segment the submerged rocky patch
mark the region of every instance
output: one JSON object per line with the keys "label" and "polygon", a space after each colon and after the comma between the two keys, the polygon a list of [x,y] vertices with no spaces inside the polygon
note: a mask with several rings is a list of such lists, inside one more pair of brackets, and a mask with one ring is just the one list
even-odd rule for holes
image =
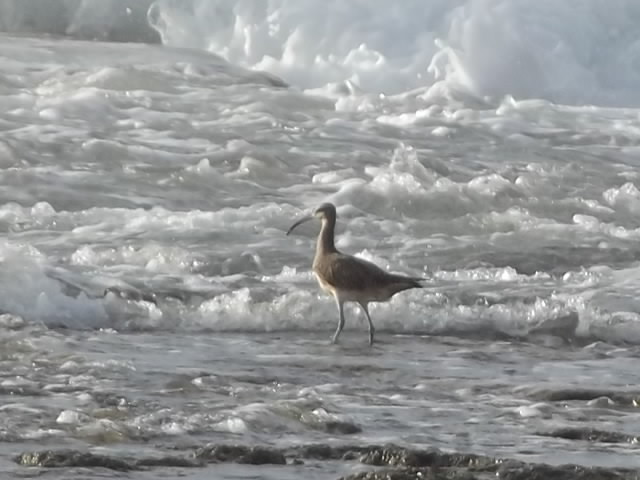
{"label": "submerged rocky patch", "polygon": [[615,468],[588,467],[576,465],[565,465],[555,466],[539,463],[531,463],[488,456],[462,453],[446,453],[434,448],[424,449],[413,449],[393,445],[375,446],[333,446],[318,444],[287,448],[220,444],[211,444],[192,450],[185,454],[138,458],[101,455],[74,450],[48,450],[22,453],[14,458],[17,463],[26,467],[57,468],[81,467],[88,468],[103,468],[119,471],[141,470],[164,467],[185,468],[202,468],[208,464],[223,463],[234,463],[254,465],[275,465],[282,466],[303,464],[307,461],[333,461],[356,462],[377,468],[345,476],[342,480],[422,480],[427,479],[468,480],[494,478],[509,480],[594,480],[598,479],[617,480],[635,480],[640,477],[640,470]]}
{"label": "submerged rocky patch", "polygon": [[569,440],[581,440],[594,442],[611,443],[623,443],[638,444],[640,441],[640,437],[623,433],[607,431],[592,428],[572,427],[566,427],[546,432],[540,432],[539,435],[566,439]]}

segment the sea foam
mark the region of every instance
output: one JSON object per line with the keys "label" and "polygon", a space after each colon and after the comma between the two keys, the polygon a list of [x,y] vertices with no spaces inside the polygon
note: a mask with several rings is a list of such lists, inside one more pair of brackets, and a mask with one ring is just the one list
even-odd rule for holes
{"label": "sea foam", "polygon": [[518,98],[542,98],[564,104],[640,105],[640,95],[636,87],[640,80],[640,32],[636,27],[640,18],[640,5],[634,0],[621,0],[610,5],[597,0],[569,0],[561,3],[551,0],[408,0],[399,5],[381,0],[357,2],[298,0],[274,0],[259,2],[251,0],[138,1],[102,0],[51,0],[45,7],[36,0],[12,0],[0,5],[0,30],[15,32],[52,33],[92,39],[154,42],[212,52],[237,65],[278,75],[296,87],[343,94],[374,93],[395,94],[421,88],[427,97],[501,98],[508,94]]}

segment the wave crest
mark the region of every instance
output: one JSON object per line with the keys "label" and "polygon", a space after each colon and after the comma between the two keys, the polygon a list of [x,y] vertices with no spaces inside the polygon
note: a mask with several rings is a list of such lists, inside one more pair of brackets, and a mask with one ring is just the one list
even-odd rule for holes
{"label": "wave crest", "polygon": [[219,0],[48,0],[45,8],[40,0],[7,0],[0,5],[0,29],[7,32],[46,33],[88,39],[157,43],[209,51],[243,67],[270,72],[303,89],[319,89],[342,93],[365,92],[390,95],[421,88],[445,96],[471,95],[476,98],[501,98],[509,94],[519,98],[542,98],[563,104],[640,105],[640,31],[636,26],[640,20],[640,4],[634,0],[606,4],[598,0],[442,0],[407,0],[399,4],[383,1],[356,2],[301,0],[237,1]]}

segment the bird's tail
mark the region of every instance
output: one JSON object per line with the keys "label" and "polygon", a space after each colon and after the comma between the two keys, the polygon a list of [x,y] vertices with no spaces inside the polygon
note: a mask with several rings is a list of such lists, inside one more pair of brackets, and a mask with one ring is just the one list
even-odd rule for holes
{"label": "bird's tail", "polygon": [[427,278],[399,275],[395,275],[397,282],[407,287],[404,289],[413,288],[424,288],[423,282],[427,281]]}

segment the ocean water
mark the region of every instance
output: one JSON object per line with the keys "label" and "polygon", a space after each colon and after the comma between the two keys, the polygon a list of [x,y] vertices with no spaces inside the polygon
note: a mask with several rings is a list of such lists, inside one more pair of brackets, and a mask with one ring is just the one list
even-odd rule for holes
{"label": "ocean water", "polygon": [[[566,440],[539,435],[565,426],[640,434],[638,410],[614,400],[615,392],[633,392],[640,382],[640,89],[640,5],[634,0],[494,0],[320,1],[304,0],[237,1],[7,0],[0,3],[0,340],[0,474],[25,474],[11,456],[34,449],[70,448],[118,454],[172,451],[215,442],[285,446],[309,443],[397,443],[536,461],[640,468],[635,446]],[[370,310],[380,341],[370,349],[361,312],[348,306],[346,328],[338,345],[328,343],[338,319],[334,301],[318,290],[310,271],[318,225],[311,223],[285,237],[290,224],[326,200],[338,206],[338,248],[393,271],[426,278],[424,289],[404,292]],[[362,467],[319,463],[311,469],[275,466],[262,473],[270,478],[338,478]],[[540,390],[594,388],[613,394],[589,401],[540,401]],[[255,467],[225,466],[219,478],[256,476]],[[161,477],[210,478],[211,470],[168,470]],[[62,470],[47,478],[86,478],[86,471]]]}

